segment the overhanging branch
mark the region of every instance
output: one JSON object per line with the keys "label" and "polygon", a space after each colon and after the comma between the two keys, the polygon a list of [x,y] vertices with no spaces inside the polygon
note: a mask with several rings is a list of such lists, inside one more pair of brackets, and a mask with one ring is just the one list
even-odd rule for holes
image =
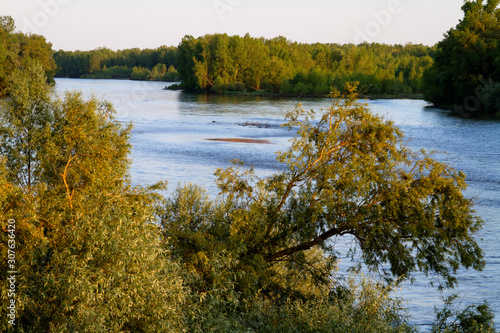
{"label": "overhanging branch", "polygon": [[265,258],[267,262],[271,262],[277,259],[294,254],[301,251],[307,250],[317,245],[320,245],[328,239],[336,235],[342,235],[346,233],[346,230],[342,230],[337,228],[333,228],[329,230],[309,241],[275,253],[270,255]]}

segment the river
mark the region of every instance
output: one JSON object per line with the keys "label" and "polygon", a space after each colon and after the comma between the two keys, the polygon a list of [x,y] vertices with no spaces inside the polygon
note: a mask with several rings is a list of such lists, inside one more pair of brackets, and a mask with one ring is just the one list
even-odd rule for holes
{"label": "river", "polygon": [[[132,141],[133,146],[131,172],[133,184],[147,185],[166,179],[171,190],[181,183],[191,182],[204,187],[212,194],[216,195],[213,172],[218,168],[229,166],[232,159],[240,159],[248,165],[253,165],[260,175],[269,175],[280,166],[275,162],[275,152],[285,148],[292,134],[280,126],[286,111],[301,102],[304,108],[317,110],[328,107],[329,99],[276,99],[257,97],[203,95],[163,90],[165,82],[150,82],[105,80],[57,79],[56,91],[61,94],[67,90],[81,90],[86,97],[92,95],[112,102],[117,112],[117,118],[123,122],[133,122]],[[467,175],[468,188],[464,194],[477,199],[476,212],[485,221],[484,227],[477,235],[478,242],[485,253],[486,266],[483,271],[463,270],[458,271],[459,287],[454,290],[464,297],[462,305],[481,303],[485,298],[494,310],[496,327],[500,328],[500,243],[497,238],[500,233],[500,121],[493,119],[468,119],[457,116],[448,111],[429,107],[425,101],[415,100],[375,100],[368,103],[372,111],[391,120],[404,131],[410,149],[437,150],[436,158],[449,164]],[[433,307],[442,305],[439,293],[429,285],[429,280],[424,276],[419,276],[413,285],[404,285],[398,295],[408,300],[408,308],[412,318],[412,323],[425,332],[435,317]],[[270,144],[226,142],[206,139],[237,138],[267,140]]]}

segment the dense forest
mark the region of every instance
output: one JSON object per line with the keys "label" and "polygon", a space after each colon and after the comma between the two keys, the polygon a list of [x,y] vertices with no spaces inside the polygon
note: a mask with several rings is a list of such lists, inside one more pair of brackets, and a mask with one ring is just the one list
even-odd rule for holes
{"label": "dense forest", "polygon": [[73,52],[60,50],[54,53],[54,58],[57,64],[58,70],[57,77],[82,78],[130,79],[139,80],[175,81],[180,80],[176,69],[176,48],[163,46],[156,49],[147,49],[141,50],[136,48],[132,49],[114,51],[107,48],[100,48],[90,51],[75,51]]}
{"label": "dense forest", "polygon": [[474,112],[500,112],[500,11],[499,6],[500,0],[490,0],[486,1],[467,1],[463,6],[464,17],[455,28],[449,30],[444,39],[438,43],[435,55],[435,65],[425,73],[423,89],[425,99],[440,107],[450,108],[465,116],[469,115]]}
{"label": "dense forest", "polygon": [[421,45],[385,45],[376,43],[355,45],[321,44],[302,44],[290,41],[283,37],[270,39],[254,38],[247,34],[243,37],[223,34],[214,34],[196,38],[187,35],[178,46],[178,68],[182,81],[181,87],[188,90],[208,92],[265,90],[275,93],[303,96],[308,95],[327,95],[333,87],[341,88],[347,81],[359,81],[364,93],[378,95],[384,94],[393,95],[419,93],[421,89],[421,79],[424,72],[433,65],[432,53],[434,48]]}
{"label": "dense forest", "polygon": [[71,52],[59,51],[53,55],[59,69],[58,76],[65,77],[100,78],[126,78],[144,80],[182,81],[180,88],[190,91],[219,93],[231,91],[262,91],[287,95],[310,96],[323,96],[328,94],[332,87],[342,87],[347,81],[359,81],[365,94],[380,95],[409,95],[421,92],[421,79],[423,74],[433,63],[432,54],[433,48],[421,45],[399,45],[365,44],[357,45],[319,44],[302,44],[290,41],[283,37],[268,39],[250,37],[247,33],[244,37],[216,34],[195,38],[186,35],[178,47],[163,47],[153,50],[148,49],[144,50],[135,49],[115,51],[104,48],[84,52],[80,51]]}

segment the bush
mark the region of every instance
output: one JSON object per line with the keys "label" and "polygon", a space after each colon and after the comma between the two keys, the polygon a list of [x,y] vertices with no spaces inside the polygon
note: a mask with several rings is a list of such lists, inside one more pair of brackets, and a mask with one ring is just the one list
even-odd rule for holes
{"label": "bush", "polygon": [[476,333],[493,333],[495,330],[493,321],[494,317],[493,312],[486,301],[484,303],[477,305],[470,305],[460,312],[457,306],[453,305],[458,298],[458,294],[454,294],[444,300],[444,308],[441,310],[435,309],[436,317],[436,321],[433,325],[431,333],[438,333],[442,332],[451,333],[467,332]]}
{"label": "bush", "polygon": [[[11,78],[11,98],[0,114],[0,222],[5,230],[8,219],[16,220],[16,269],[21,273],[17,275],[16,306],[16,326],[11,326],[5,319],[0,322],[2,332],[109,332],[126,331],[143,332],[178,331],[182,320],[180,313],[185,296],[178,265],[171,261],[159,240],[154,208],[160,198],[152,189],[132,188],[129,183],[130,126],[122,126],[113,116],[114,112],[110,104],[93,99],[84,102],[80,93],[68,93],[63,100],[52,100],[42,68],[35,66],[15,71]],[[3,232],[0,236],[1,253],[7,254],[7,234]],[[5,282],[8,269],[6,260],[1,262],[0,276]],[[4,305],[10,301],[6,288],[2,288],[0,297]],[[1,315],[6,318],[6,307],[1,307]]]}

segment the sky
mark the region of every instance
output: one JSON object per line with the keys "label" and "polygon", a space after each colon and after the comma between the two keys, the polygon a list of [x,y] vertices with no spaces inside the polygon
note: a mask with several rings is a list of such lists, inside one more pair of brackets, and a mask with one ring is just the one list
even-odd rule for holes
{"label": "sky", "polygon": [[464,0],[271,0],[0,0],[0,15],[9,15],[15,19],[18,32],[42,34],[53,46],[54,50],[90,50],[100,47],[107,47],[114,50],[132,48],[156,48],[164,45],[177,46],[185,35],[200,36],[213,33],[226,33],[230,35],[244,35],[248,32],[251,36],[269,38],[283,36],[290,40],[305,43],[360,43],[364,41],[391,44],[403,44],[407,43],[433,45],[443,39],[443,34],[456,25],[463,16],[461,9]]}

